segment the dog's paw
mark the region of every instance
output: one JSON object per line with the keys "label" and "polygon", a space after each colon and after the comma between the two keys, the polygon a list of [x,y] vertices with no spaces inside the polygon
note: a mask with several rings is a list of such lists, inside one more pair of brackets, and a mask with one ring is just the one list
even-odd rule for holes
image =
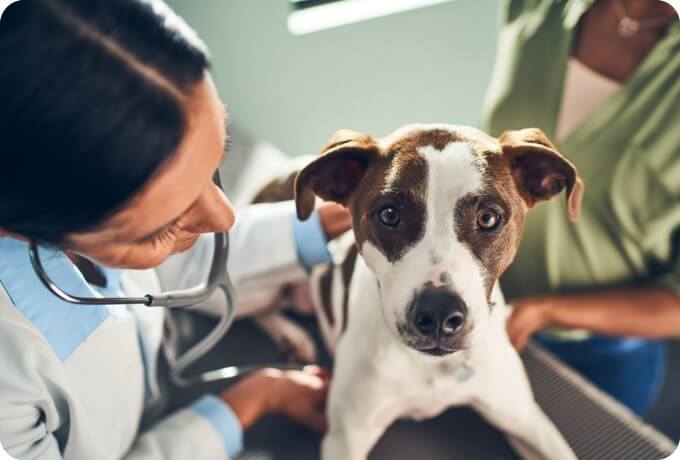
{"label": "dog's paw", "polygon": [[280,336],[279,349],[285,355],[289,361],[304,364],[311,364],[317,362],[317,351],[315,343],[309,335],[304,330],[300,329],[296,331],[287,331]]}
{"label": "dog's paw", "polygon": [[311,364],[317,362],[317,351],[315,343],[306,330],[290,319],[277,312],[271,312],[254,318],[255,323],[272,339],[279,351],[292,361],[303,364]]}
{"label": "dog's paw", "polygon": [[276,303],[276,308],[282,310],[287,309],[291,309],[302,315],[312,315],[314,312],[314,305],[311,293],[311,289],[309,281],[305,280],[300,282],[288,284],[281,291],[281,293]]}

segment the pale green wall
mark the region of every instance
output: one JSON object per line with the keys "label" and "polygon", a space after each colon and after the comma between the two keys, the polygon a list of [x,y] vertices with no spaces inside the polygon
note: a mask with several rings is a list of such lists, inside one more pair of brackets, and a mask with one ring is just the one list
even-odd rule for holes
{"label": "pale green wall", "polygon": [[291,36],[285,24],[289,6],[287,0],[170,0],[170,4],[196,29],[211,49],[215,78],[222,98],[228,105],[233,119],[254,134],[275,144],[291,155],[316,153],[336,129],[345,128],[366,131],[379,136],[409,122],[447,122],[463,124],[479,124],[481,105],[492,66],[495,44],[498,0],[461,0],[302,36]]}

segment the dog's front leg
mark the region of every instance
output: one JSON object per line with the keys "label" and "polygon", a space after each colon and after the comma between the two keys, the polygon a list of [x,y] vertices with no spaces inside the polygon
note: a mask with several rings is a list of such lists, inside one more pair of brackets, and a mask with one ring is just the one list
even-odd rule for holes
{"label": "dog's front leg", "polygon": [[372,447],[381,434],[374,429],[365,430],[367,428],[351,427],[344,426],[342,427],[332,427],[324,438],[322,443],[321,460],[365,460]]}
{"label": "dog's front leg", "polygon": [[328,409],[329,429],[322,443],[322,460],[365,460],[374,445],[394,419],[389,413],[389,407],[385,405],[386,401],[381,401],[382,395],[372,394],[378,386],[360,384],[352,387],[336,388],[336,391],[331,390]]}
{"label": "dog's front leg", "polygon": [[503,359],[498,361],[492,376],[488,379],[488,383],[473,404],[480,413],[495,426],[507,434],[508,440],[522,458],[526,460],[576,460],[576,456],[562,435],[536,402],[519,355],[508,342],[504,348]]}
{"label": "dog's front leg", "polygon": [[[384,390],[392,386],[381,375],[369,356],[358,357],[357,354],[366,350],[354,343],[355,347],[351,351],[343,348],[341,343],[338,351],[334,373],[334,379],[331,388],[327,407],[329,423],[329,429],[322,443],[322,460],[365,460],[372,448],[385,430],[399,414],[395,409],[399,406],[395,393]],[[350,345],[345,339],[344,346]]]}
{"label": "dog's front leg", "polygon": [[527,400],[523,401],[517,400],[516,403],[526,405],[521,409],[522,417],[517,417],[517,412],[500,411],[490,407],[485,416],[490,421],[506,433],[508,441],[519,455],[525,460],[577,460],[576,456],[569,445],[550,419],[546,415],[536,402]]}

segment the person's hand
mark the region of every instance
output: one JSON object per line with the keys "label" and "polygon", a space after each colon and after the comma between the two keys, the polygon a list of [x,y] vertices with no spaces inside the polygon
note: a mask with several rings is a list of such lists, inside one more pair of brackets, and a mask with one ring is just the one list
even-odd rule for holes
{"label": "person's hand", "polygon": [[303,371],[276,371],[267,373],[272,382],[269,394],[270,398],[270,410],[275,413],[280,413],[301,424],[317,432],[324,432],[327,426],[326,413],[326,402],[330,380],[328,373],[318,366],[306,366]]}
{"label": "person's hand", "polygon": [[329,202],[325,202],[318,207],[317,211],[319,215],[320,222],[326,236],[329,241],[338,237],[350,229],[352,224],[351,214],[348,209],[336,203]]}
{"label": "person's hand", "polygon": [[317,432],[323,432],[326,428],[325,404],[330,380],[326,372],[317,366],[306,366],[302,371],[292,370],[264,369],[249,376],[223,393],[222,398],[237,415],[243,429],[247,429],[263,416],[268,414],[279,413]]}
{"label": "person's hand", "polygon": [[551,324],[549,315],[550,307],[550,302],[548,298],[529,297],[512,302],[514,308],[506,324],[506,328],[511,342],[516,349],[520,352],[524,349],[534,334]]}

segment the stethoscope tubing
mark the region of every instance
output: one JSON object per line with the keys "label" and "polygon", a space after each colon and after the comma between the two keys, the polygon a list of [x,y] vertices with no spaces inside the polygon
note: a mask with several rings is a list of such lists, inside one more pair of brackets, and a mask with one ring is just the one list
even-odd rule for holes
{"label": "stethoscope tubing", "polygon": [[82,297],[71,294],[60,288],[48,275],[41,261],[38,244],[32,240],[29,245],[29,258],[36,274],[44,286],[56,297],[66,302],[81,306],[104,305],[123,305],[140,304],[149,307],[182,308],[190,308],[205,302],[219,289],[224,295],[224,310],[217,324],[208,334],[182,354],[177,355],[164,343],[164,352],[169,365],[171,377],[174,383],[184,387],[196,384],[239,378],[247,374],[266,367],[301,369],[301,365],[277,364],[242,366],[229,366],[204,372],[196,375],[186,375],[188,369],[209,352],[216,347],[232,326],[235,315],[235,298],[234,289],[226,269],[229,251],[229,238],[227,233],[215,233],[212,265],[209,273],[207,283],[191,288],[154,295],[148,294],[142,297]]}

